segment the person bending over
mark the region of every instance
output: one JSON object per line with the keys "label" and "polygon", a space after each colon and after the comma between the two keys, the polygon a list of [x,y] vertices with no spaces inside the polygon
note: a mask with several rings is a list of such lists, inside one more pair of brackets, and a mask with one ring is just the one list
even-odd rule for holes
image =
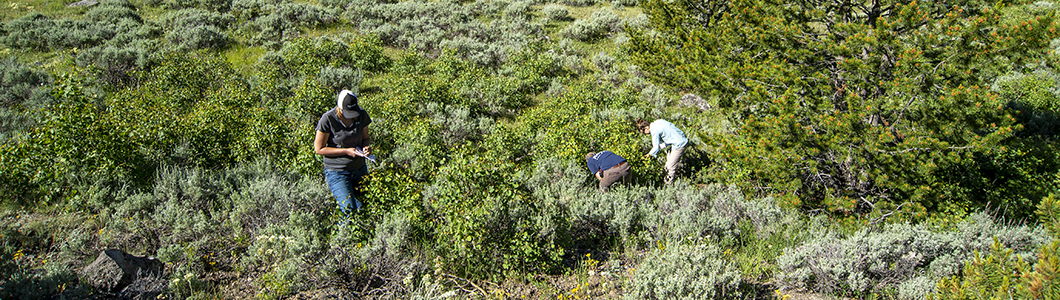
{"label": "person bending over", "polygon": [[652,141],[652,147],[650,151],[647,155],[654,156],[665,147],[670,146],[670,152],[668,153],[665,167],[666,173],[665,182],[670,183],[676,175],[677,167],[681,156],[688,141],[684,133],[673,124],[661,118],[650,123],[639,118],[636,122],[637,129],[642,133],[651,135]]}
{"label": "person bending over", "polygon": [[587,154],[586,159],[587,166],[589,170],[599,181],[599,191],[606,192],[611,185],[620,180],[627,179],[630,173],[630,167],[624,158],[610,151],[603,151],[598,153],[591,152]]}

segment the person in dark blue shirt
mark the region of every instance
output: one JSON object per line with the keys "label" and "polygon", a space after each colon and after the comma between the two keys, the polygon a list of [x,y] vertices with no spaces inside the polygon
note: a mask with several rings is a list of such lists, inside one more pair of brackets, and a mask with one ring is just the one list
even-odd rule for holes
{"label": "person in dark blue shirt", "polygon": [[599,181],[599,191],[606,192],[611,185],[620,180],[624,179],[628,179],[630,172],[630,167],[624,158],[610,151],[603,151],[597,153],[591,152],[587,154],[586,159],[587,166],[589,170]]}

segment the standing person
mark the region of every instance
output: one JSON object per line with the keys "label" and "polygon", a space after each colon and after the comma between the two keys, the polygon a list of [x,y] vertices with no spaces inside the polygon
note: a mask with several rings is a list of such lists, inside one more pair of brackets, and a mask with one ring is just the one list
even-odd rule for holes
{"label": "standing person", "polygon": [[330,110],[322,115],[316,126],[316,134],[314,144],[315,153],[323,156],[323,163],[326,179],[330,189],[336,199],[341,210],[345,213],[349,213],[351,208],[359,211],[363,205],[354,197],[354,192],[358,190],[363,176],[367,175],[368,171],[365,157],[371,155],[370,138],[366,127],[372,122],[366,111],[359,107],[357,96],[348,90],[342,90],[337,96],[337,107]]}
{"label": "standing person", "polygon": [[611,185],[620,180],[627,178],[630,173],[630,167],[624,158],[610,151],[603,151],[598,153],[589,152],[586,157],[587,166],[590,172],[594,174],[599,181],[599,191],[606,192]]}
{"label": "standing person", "polygon": [[642,119],[636,120],[636,126],[639,131],[645,134],[650,134],[652,139],[652,147],[650,151],[647,155],[655,156],[658,152],[667,146],[671,146],[667,159],[665,167],[667,174],[665,178],[665,183],[669,183],[675,178],[678,163],[681,156],[688,141],[683,132],[673,124],[661,118],[650,123]]}

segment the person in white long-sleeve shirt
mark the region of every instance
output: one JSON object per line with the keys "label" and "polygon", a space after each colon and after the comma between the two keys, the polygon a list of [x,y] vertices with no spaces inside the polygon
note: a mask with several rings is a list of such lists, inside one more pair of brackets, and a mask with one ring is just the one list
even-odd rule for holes
{"label": "person in white long-sleeve shirt", "polygon": [[670,145],[670,152],[668,153],[665,167],[666,173],[665,182],[668,183],[672,181],[676,175],[677,167],[681,156],[688,141],[684,133],[673,124],[663,119],[659,119],[649,123],[648,121],[639,118],[636,122],[636,126],[639,131],[645,134],[650,134],[652,138],[652,147],[650,152],[646,154],[654,157],[662,149]]}

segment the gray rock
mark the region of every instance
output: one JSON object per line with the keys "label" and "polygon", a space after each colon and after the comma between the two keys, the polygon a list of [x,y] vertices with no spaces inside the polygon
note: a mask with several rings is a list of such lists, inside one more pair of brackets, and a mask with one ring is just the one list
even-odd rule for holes
{"label": "gray rock", "polygon": [[138,278],[122,290],[118,295],[117,299],[130,300],[144,300],[157,299],[164,293],[166,288],[168,287],[169,281],[159,275],[153,276],[143,276]]}
{"label": "gray rock", "polygon": [[77,2],[76,2],[66,5],[69,7],[89,6],[93,6],[99,3],[95,0],[82,0]]}
{"label": "gray rock", "polygon": [[696,107],[703,111],[712,109],[711,105],[705,100],[697,95],[689,93],[685,95],[680,98],[680,102],[682,105]]}
{"label": "gray rock", "polygon": [[115,292],[120,291],[135,281],[136,279],[148,276],[159,277],[164,270],[164,264],[156,259],[134,256],[117,249],[110,249],[102,252],[93,263],[83,269],[81,273],[83,281],[96,288],[102,290],[109,292]]}

